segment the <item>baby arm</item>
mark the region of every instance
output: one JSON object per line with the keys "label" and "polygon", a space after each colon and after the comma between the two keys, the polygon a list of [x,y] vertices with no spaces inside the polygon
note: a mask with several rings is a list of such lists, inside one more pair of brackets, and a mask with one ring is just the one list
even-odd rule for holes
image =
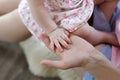
{"label": "baby arm", "polygon": [[44,1],[46,0],[27,0],[29,4],[32,14],[34,18],[40,27],[42,27],[42,28],[46,33],[50,33],[51,32],[57,28],[57,26],[51,18],[48,13],[44,6]]}
{"label": "baby arm", "polygon": [[105,32],[99,31],[88,25],[88,23],[81,25],[81,27],[72,33],[75,34],[85,39],[89,42],[94,45],[97,45],[103,43],[107,43],[117,46],[119,46],[117,39],[115,35],[116,34],[112,34]]}
{"label": "baby arm", "polygon": [[56,51],[57,48],[59,52],[60,50],[60,52],[63,51],[63,48],[67,48],[70,46],[67,44],[71,43],[70,39],[68,38],[69,34],[68,32],[63,29],[59,28],[58,27],[54,21],[53,21],[48,12],[45,8],[44,5],[44,1],[46,0],[28,0],[28,2],[32,12],[32,14],[39,26],[43,27],[42,28],[49,37],[51,42],[50,45],[52,50],[55,51]]}

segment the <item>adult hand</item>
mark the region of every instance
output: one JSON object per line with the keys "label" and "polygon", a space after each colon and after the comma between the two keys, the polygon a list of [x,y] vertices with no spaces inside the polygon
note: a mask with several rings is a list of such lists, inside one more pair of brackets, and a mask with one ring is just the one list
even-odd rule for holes
{"label": "adult hand", "polygon": [[[70,36],[72,43],[71,48],[67,50],[63,50],[65,51],[61,53],[57,52],[54,54],[57,54],[60,58],[60,60],[56,61],[48,60],[44,60],[40,63],[42,63],[49,66],[61,69],[67,69],[77,67],[81,67],[91,73],[96,79],[97,80],[119,80],[120,78],[120,71],[113,65],[112,65],[110,61],[106,58],[98,51],[90,44],[81,38],[80,38],[76,36],[72,35]],[[49,44],[49,39],[46,35],[42,35],[44,36],[41,36],[41,38],[43,41],[48,47],[48,48],[50,47]]]}
{"label": "adult hand", "polygon": [[[95,48],[93,46],[83,39],[74,35],[71,35],[70,38],[72,42],[71,47],[70,45],[70,49],[63,50],[65,51],[61,53],[58,51],[54,54],[58,55],[60,58],[61,59],[56,61],[48,60],[43,60],[41,63],[46,65],[49,66],[62,69],[66,69],[76,67],[85,67],[90,61],[91,63],[92,58],[91,60],[91,55],[93,55],[95,54],[91,52],[95,50]],[[43,34],[41,37],[41,39],[46,45],[50,50],[50,44],[49,46],[50,42],[49,39],[47,35]]]}

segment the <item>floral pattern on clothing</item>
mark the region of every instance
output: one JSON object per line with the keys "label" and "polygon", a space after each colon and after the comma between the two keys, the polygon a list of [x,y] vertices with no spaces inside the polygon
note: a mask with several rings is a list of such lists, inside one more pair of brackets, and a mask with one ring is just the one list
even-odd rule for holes
{"label": "floral pattern on clothing", "polygon": [[89,18],[90,18],[93,11],[94,3],[93,5],[93,0],[46,0],[45,4],[45,8],[49,11],[52,18],[56,23],[58,25],[61,27],[63,27],[69,31],[72,32],[76,30],[82,23],[87,22]]}
{"label": "floral pattern on clothing", "polygon": [[[94,5],[93,0],[45,0],[44,5],[47,11],[50,13],[51,19],[53,19],[58,26],[61,27],[65,28],[66,29],[71,32],[75,31],[81,24],[82,26],[82,23],[87,22],[90,17],[91,17],[93,10]],[[39,26],[36,22],[32,16],[29,6],[27,2],[27,0],[22,0],[19,6],[19,9],[18,9],[22,20],[23,22],[31,32],[33,35],[39,37],[42,32],[43,32],[41,27],[39,27]]]}

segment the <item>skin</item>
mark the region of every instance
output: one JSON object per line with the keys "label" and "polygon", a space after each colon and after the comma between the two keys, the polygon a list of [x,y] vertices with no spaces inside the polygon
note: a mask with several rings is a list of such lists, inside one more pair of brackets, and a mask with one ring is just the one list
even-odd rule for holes
{"label": "skin", "polygon": [[[53,67],[61,69],[67,69],[71,68],[80,67],[89,72],[98,80],[119,80],[120,78],[120,70],[119,70],[114,66],[111,64],[111,62],[107,59],[98,51],[89,43],[87,42],[83,39],[74,35],[71,35],[70,37],[73,43],[71,46],[71,48],[61,53],[57,52],[54,54],[58,55],[59,58],[60,56],[60,60],[56,61],[48,60],[43,60],[41,63],[51,67]],[[47,45],[49,49],[50,48],[49,44],[50,44],[48,36],[44,35],[42,35],[41,38],[46,45]]]}
{"label": "skin", "polygon": [[30,32],[27,30],[25,26],[22,22],[19,16],[19,14],[17,10],[17,9],[13,11],[8,14],[5,15],[0,17],[0,39],[1,41],[14,42],[18,42],[26,39],[31,36]]}
{"label": "skin", "polygon": [[[61,52],[65,50],[63,49],[66,48],[68,49],[70,44],[71,44],[71,42],[69,38],[69,35],[67,31],[68,30],[62,29],[61,30],[59,26],[57,26],[57,25],[51,18],[49,15],[49,11],[48,13],[47,11],[44,7],[44,0],[40,0],[42,1],[38,0],[34,1],[35,0],[27,0],[31,9],[33,16],[37,22],[43,29],[49,37],[50,39],[50,43],[51,49],[55,52],[57,50]],[[113,34],[111,34],[104,32],[96,30],[87,24],[87,23],[82,25],[81,24],[80,28],[75,31],[69,34],[73,34],[74,34],[78,36],[83,38],[88,41],[95,46],[96,45],[103,43],[109,43],[116,46],[119,46],[118,43],[116,36]],[[102,4],[103,2],[103,0],[99,1],[97,0],[95,2],[95,4]],[[98,36],[100,37],[96,39],[97,36]],[[40,14],[42,15],[39,15]],[[95,34],[97,35],[94,35]]]}
{"label": "skin", "polygon": [[0,32],[0,39],[1,41],[14,42],[18,42],[26,39],[31,36],[30,32],[26,29],[19,16],[19,14],[17,10],[18,6],[18,5],[20,2],[20,0],[0,0],[0,16],[1,14],[0,19],[0,29],[1,27]]}
{"label": "skin", "polygon": [[[62,46],[66,48],[69,48],[69,44],[71,43],[70,39],[69,39],[67,34],[69,33],[64,29],[59,28],[59,26],[57,26],[57,25],[51,18],[48,11],[45,9],[44,4],[44,0],[35,0],[37,1],[31,0],[27,0],[31,9],[33,16],[38,24],[40,24],[38,25],[42,27],[42,28],[50,38],[51,44],[50,42],[51,48],[51,49],[55,51],[57,48],[61,53],[63,50]],[[58,35],[56,35],[57,32]],[[40,14],[42,15],[39,15]]]}
{"label": "skin", "polygon": [[[71,35],[70,38],[71,39],[73,43],[70,47],[72,47],[68,50],[64,50],[66,51],[62,53],[56,52],[56,56],[57,54],[60,58],[60,61],[53,61],[45,60],[40,63],[42,63],[46,65],[62,69],[65,69],[77,67],[81,67],[94,75],[96,79],[101,80],[119,80],[120,78],[120,71],[105,58],[100,52],[96,50],[93,46],[83,39],[73,35]],[[24,39],[28,38],[30,34],[23,24],[22,23],[18,14],[17,10],[15,10],[11,12],[11,13],[4,16],[0,18],[1,29],[0,30],[0,40],[5,41],[13,42],[18,41],[24,40]],[[46,36],[42,36],[41,38],[46,44],[49,48],[49,38]],[[119,26],[118,23],[120,23],[120,21],[118,21],[116,25]],[[104,75],[108,74],[107,75],[107,76]],[[11,16],[14,15],[16,16]],[[72,57],[75,56],[77,57]],[[17,19],[17,23],[16,21]],[[9,25],[10,24],[12,25]],[[12,27],[9,27],[10,26]],[[16,31],[17,30],[19,31]],[[80,45],[81,44],[83,45]]]}
{"label": "skin", "polygon": [[[20,1],[21,0],[0,0],[0,15],[3,15],[12,11],[15,9],[17,9],[18,5]],[[9,5],[8,6],[8,4],[9,4]]]}
{"label": "skin", "polygon": [[[86,70],[92,74],[97,80],[118,80],[120,79],[119,74],[120,76],[120,71],[114,66],[99,52],[94,49],[93,51],[94,52],[92,53],[96,53],[91,56],[94,56],[93,62],[96,64],[92,64],[91,61],[92,63],[91,59],[88,59],[89,62],[90,60],[90,65],[87,66],[87,68],[81,66],[81,60],[83,57],[81,54],[80,53],[80,52],[77,52],[80,54],[78,55],[82,56],[82,58],[80,59],[78,59],[76,55],[75,60],[70,57],[68,58],[68,56],[66,57],[64,57],[68,54],[66,54],[67,52],[63,54],[61,52],[60,55],[57,54],[59,53],[55,53],[61,58],[60,61],[52,61],[46,60],[42,62],[44,64],[49,66],[56,67],[62,69],[66,69],[71,68],[70,64],[71,65],[72,65],[72,67],[72,68],[77,67],[82,67],[85,71]],[[115,0],[114,2],[110,1],[109,3],[105,2],[105,3],[100,5],[102,8],[100,8],[104,11],[106,10],[107,11],[103,13],[108,14],[110,13],[111,15],[112,13],[113,12],[115,7],[117,2]],[[104,8],[103,9],[103,5],[105,7],[105,6],[109,6],[111,5],[115,6],[114,7],[109,9],[109,10],[111,9],[111,11],[107,12],[108,7],[106,8]],[[120,23],[119,19],[116,24],[116,26],[120,26],[117,24],[120,24]],[[107,20],[109,20],[111,16],[106,16],[107,18]],[[78,49],[78,51],[80,51],[83,53],[85,53],[81,51],[84,51],[84,50],[82,50]],[[46,38],[43,39],[47,42],[48,45],[48,42]],[[80,65],[76,66],[75,65],[76,62],[78,64]],[[69,58],[74,61],[67,61],[69,60],[69,59]],[[92,52],[89,53],[89,50],[88,53],[89,54],[91,54]],[[68,65],[66,62],[66,61],[69,63]],[[88,48],[88,45],[86,44],[83,45],[87,45]],[[72,52],[74,53],[78,53],[76,52]],[[76,70],[78,71],[79,68]],[[80,48],[81,45],[79,45]],[[84,47],[86,46],[81,46],[83,47]],[[68,60],[63,60],[66,59]],[[86,51],[87,51],[86,49],[85,52]],[[61,56],[62,54],[62,58]],[[86,59],[85,57],[84,59]],[[73,63],[74,63],[74,64],[71,64]],[[69,53],[69,50],[68,51]],[[70,52],[71,54],[71,51]],[[97,54],[99,55],[96,55]],[[62,65],[63,64],[65,65]]]}
{"label": "skin", "polygon": [[105,2],[101,4],[100,3],[100,8],[103,12],[108,22],[110,21],[108,20],[110,20],[113,13],[117,4],[118,0],[105,0]]}

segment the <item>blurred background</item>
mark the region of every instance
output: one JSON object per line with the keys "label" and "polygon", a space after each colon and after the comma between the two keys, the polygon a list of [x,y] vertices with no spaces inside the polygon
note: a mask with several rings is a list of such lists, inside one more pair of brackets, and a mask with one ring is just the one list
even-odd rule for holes
{"label": "blurred background", "polygon": [[14,43],[12,43],[0,42],[0,80],[61,80],[57,78],[47,78],[39,77],[35,76],[32,74],[31,73],[28,69],[28,66],[22,50],[18,44]]}

